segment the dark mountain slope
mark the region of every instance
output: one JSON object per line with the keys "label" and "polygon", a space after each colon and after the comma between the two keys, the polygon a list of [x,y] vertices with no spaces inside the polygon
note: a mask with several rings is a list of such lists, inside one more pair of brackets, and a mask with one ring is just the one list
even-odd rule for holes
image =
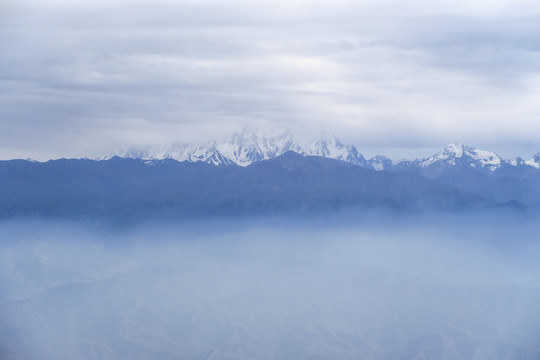
{"label": "dark mountain slope", "polygon": [[277,158],[260,162],[244,168],[238,166],[220,167],[202,163],[178,162],[174,160],[147,161],[118,158],[103,161],[62,159],[40,163],[18,160],[0,162],[0,213],[2,217],[35,215],[73,218],[106,217],[136,219],[166,214],[179,217],[191,216],[299,213],[326,210],[339,210],[354,207],[420,210],[424,209],[455,210],[486,206],[487,202],[477,197],[468,195],[455,187],[431,180],[410,172],[379,172],[332,159],[317,157],[304,157],[291,151]]}
{"label": "dark mountain slope", "polygon": [[510,201],[517,201],[532,207],[537,206],[540,202],[540,175],[535,169],[519,168],[508,166],[492,173],[484,170],[458,164],[454,166],[417,168],[410,170],[426,178],[458,188],[463,191],[470,194],[474,194],[497,203],[504,203]]}

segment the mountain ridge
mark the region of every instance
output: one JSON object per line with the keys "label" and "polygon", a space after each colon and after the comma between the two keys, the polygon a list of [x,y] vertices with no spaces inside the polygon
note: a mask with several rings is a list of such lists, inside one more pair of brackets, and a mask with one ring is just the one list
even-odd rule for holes
{"label": "mountain ridge", "polygon": [[98,218],[111,218],[129,221],[138,221],[149,218],[180,218],[206,216],[234,216],[292,214],[308,214],[317,212],[380,209],[410,212],[425,211],[458,211],[493,207],[500,203],[464,191],[456,186],[425,177],[411,171],[400,172],[376,171],[339,160],[316,156],[305,156],[289,151],[280,156],[245,166],[218,166],[202,162],[180,162],[174,159],[146,160],[115,157],[107,160],[71,159],[52,160],[44,163],[16,160],[0,162],[0,218],[28,216],[93,219]]}
{"label": "mountain ridge", "polygon": [[181,143],[174,143],[170,146],[138,148],[134,147],[124,151],[120,151],[101,159],[106,159],[116,156],[148,160],[157,160],[169,158],[177,160],[194,162],[199,161],[221,166],[227,166],[234,164],[244,167],[259,161],[271,159],[282,155],[288,151],[294,151],[305,156],[320,156],[339,160],[379,171],[386,170],[395,171],[415,169],[447,167],[453,166],[477,168],[482,171],[493,172],[503,169],[525,167],[540,170],[540,152],[536,154],[529,160],[518,158],[514,160],[506,160],[491,151],[481,150],[473,147],[455,143],[448,144],[443,150],[427,158],[411,160],[402,160],[395,163],[389,158],[380,154],[368,159],[363,156],[356,146],[345,144],[328,132],[323,132],[313,139],[303,144],[295,139],[289,130],[270,137],[263,133],[247,129],[233,133],[229,138],[221,142],[214,140],[201,145],[192,145]]}

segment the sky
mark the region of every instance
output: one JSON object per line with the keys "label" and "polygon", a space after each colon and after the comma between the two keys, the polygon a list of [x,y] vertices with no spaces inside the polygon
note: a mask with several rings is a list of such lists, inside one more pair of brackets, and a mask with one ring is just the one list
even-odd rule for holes
{"label": "sky", "polygon": [[129,146],[170,144],[175,141],[197,143],[228,137],[232,132],[247,126],[268,129],[289,129],[295,134],[325,129],[346,143],[356,145],[363,154],[410,158],[429,156],[453,141],[493,151],[506,158],[529,158],[540,149],[540,2],[512,0],[427,1],[267,0],[127,1],[3,0],[0,4],[0,159],[23,158],[98,157]]}

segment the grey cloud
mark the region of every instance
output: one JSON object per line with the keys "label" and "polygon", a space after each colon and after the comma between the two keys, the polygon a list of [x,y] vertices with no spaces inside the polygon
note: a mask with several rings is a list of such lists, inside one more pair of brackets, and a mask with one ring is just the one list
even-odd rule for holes
{"label": "grey cloud", "polygon": [[[37,158],[45,156],[90,156],[129,144],[130,138],[120,134],[119,126],[129,126],[132,119],[144,119],[144,128],[134,129],[148,133],[147,142],[169,141],[177,131],[177,140],[196,139],[203,141],[245,125],[323,128],[346,136],[361,147],[397,141],[421,148],[450,141],[484,143],[482,130],[491,120],[488,145],[496,147],[509,136],[520,156],[519,143],[535,142],[529,130],[540,130],[534,121],[539,109],[532,100],[536,91],[532,80],[538,75],[538,26],[534,15],[525,16],[523,10],[494,15],[468,14],[466,7],[460,11],[424,9],[399,2],[333,5],[322,2],[300,6],[262,3],[250,4],[227,2],[135,4],[115,3],[111,5],[83,3],[77,5],[49,2],[32,7],[24,3],[6,5],[7,12],[2,19],[0,67],[2,117],[6,136],[1,137],[5,154],[8,147]],[[43,131],[57,134],[57,151],[39,136]],[[73,140],[89,136],[83,149]],[[509,131],[508,118],[518,124],[516,131]],[[132,137],[131,143],[145,142],[144,138]],[[409,129],[406,139],[399,139],[404,133],[399,129]],[[17,137],[19,142],[32,145],[32,150],[16,143]]]}

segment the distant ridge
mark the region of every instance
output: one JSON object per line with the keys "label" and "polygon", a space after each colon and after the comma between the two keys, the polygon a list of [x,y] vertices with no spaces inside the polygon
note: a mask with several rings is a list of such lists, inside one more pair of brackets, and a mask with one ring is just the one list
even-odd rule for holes
{"label": "distant ridge", "polygon": [[[341,160],[299,154],[291,150],[274,158],[259,161],[244,167],[234,164],[219,166],[202,162],[178,161],[173,159],[147,160],[116,157],[106,160],[72,159],[51,160],[43,163],[24,160],[0,161],[0,218],[29,217],[45,217],[87,219],[111,219],[130,222],[153,218],[180,218],[215,216],[237,216],[323,213],[328,212],[337,213],[375,209],[385,209],[404,213],[419,212],[449,212],[480,211],[499,208],[535,212],[540,209],[540,170],[530,166],[526,168],[511,167],[512,171],[501,172],[459,165],[463,156],[448,155],[428,165],[392,171],[378,171]],[[434,166],[448,161],[452,166]]]}
{"label": "distant ridge", "polygon": [[366,159],[354,145],[345,145],[338,139],[328,132],[323,132],[313,139],[305,144],[298,142],[288,130],[277,135],[269,136],[261,131],[245,129],[236,132],[221,143],[215,140],[201,145],[193,145],[178,143],[162,147],[130,148],[124,151],[119,151],[102,159],[108,159],[114,156],[137,159],[148,160],[174,159],[180,161],[196,162],[200,161],[219,166],[226,166],[234,164],[244,167],[257,162],[275,158],[289,151],[293,151],[305,156],[319,156],[335,159],[379,171],[387,170],[392,171],[408,169],[416,170],[452,167],[469,167],[490,172],[520,167],[536,169],[540,169],[540,152],[528,160],[517,159],[513,160],[504,160],[495,153],[460,144],[449,144],[442,151],[427,158],[410,161],[406,160],[395,163],[388,157],[381,155]]}
{"label": "distant ridge", "polygon": [[[215,165],[224,166],[235,164],[241,166],[247,166],[259,161],[275,158],[289,151],[293,151],[306,156],[311,155],[331,158],[366,167],[371,167],[370,162],[365,159],[355,146],[345,145],[331,134],[327,132],[323,132],[310,142],[306,144],[300,144],[288,130],[273,136],[267,136],[261,131],[244,129],[236,132],[223,142],[212,141],[202,145],[192,145],[177,143],[169,146],[140,148],[134,147],[115,153],[103,158],[107,159],[115,156],[147,160],[164,159],[169,158],[181,161],[195,162],[200,161]],[[391,163],[390,159],[377,159],[372,160],[378,167],[385,166]]]}
{"label": "distant ridge", "polygon": [[463,192],[456,187],[433,180],[411,172],[379,172],[338,160],[315,156],[303,156],[291,150],[275,158],[261,161],[248,166],[216,166],[201,162],[179,162],[173,159],[157,160],[128,159],[117,157],[102,161],[70,159],[52,160],[44,163],[16,160],[0,162],[0,218],[30,216],[91,219],[96,218],[111,218],[132,221],[155,217],[232,216],[310,213],[324,211],[347,211],[351,209],[392,209],[398,211],[421,211],[426,210],[455,211],[493,206],[494,202]]}
{"label": "distant ridge", "polygon": [[145,218],[168,217],[179,218],[205,216],[234,216],[323,212],[375,209],[390,209],[401,212],[446,211],[457,212],[487,209],[507,209],[537,213],[540,209],[540,153],[529,160],[506,161],[494,153],[459,144],[451,144],[438,153],[425,159],[392,163],[387,157],[377,156],[366,160],[354,146],[344,144],[328,133],[323,133],[310,143],[300,144],[287,132],[271,137],[245,131],[237,133],[222,143],[214,142],[195,147],[177,144],[159,149],[133,149],[102,160],[80,159],[64,159],[37,162],[30,159],[0,161],[0,219],[27,216],[92,219],[109,218],[137,221]]}

